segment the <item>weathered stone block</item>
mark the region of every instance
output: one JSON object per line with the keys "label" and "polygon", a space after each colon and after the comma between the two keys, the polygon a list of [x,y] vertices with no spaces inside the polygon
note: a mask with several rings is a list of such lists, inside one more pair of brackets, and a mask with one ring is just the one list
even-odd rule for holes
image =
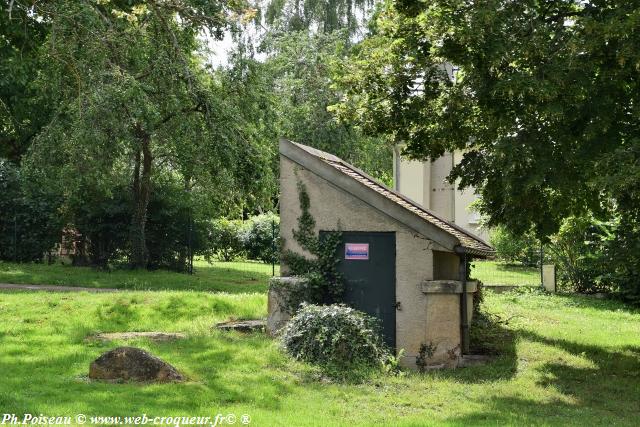
{"label": "weathered stone block", "polygon": [[155,381],[162,382],[183,380],[183,376],[178,372],[176,368],[144,350],[133,347],[119,347],[103,354],[90,364],[89,378],[95,379],[112,380]]}
{"label": "weathered stone block", "polygon": [[307,283],[307,278],[291,276],[289,277],[274,277],[270,279],[268,297],[268,316],[266,326],[267,333],[273,336],[290,320],[292,315],[290,306],[288,308],[288,294],[293,287],[302,286]]}

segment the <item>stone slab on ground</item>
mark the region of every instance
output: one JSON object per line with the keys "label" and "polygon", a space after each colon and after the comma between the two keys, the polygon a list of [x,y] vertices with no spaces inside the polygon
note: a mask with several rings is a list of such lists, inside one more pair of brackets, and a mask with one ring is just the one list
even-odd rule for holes
{"label": "stone slab on ground", "polygon": [[483,290],[487,290],[496,293],[504,293],[509,292],[520,289],[531,288],[538,288],[541,286],[527,285],[483,285]]}
{"label": "stone slab on ground", "polygon": [[146,351],[135,347],[118,347],[103,354],[90,364],[89,377],[90,379],[136,381],[145,382],[152,381],[157,382],[182,381],[184,378],[175,367]]}
{"label": "stone slab on ground", "polygon": [[265,330],[266,320],[242,320],[240,321],[231,321],[227,322],[219,323],[215,326],[219,329],[227,331],[233,330],[246,333],[251,332],[261,332]]}
{"label": "stone slab on ground", "polygon": [[68,286],[46,285],[20,284],[12,284],[0,283],[0,290],[6,289],[7,290],[41,291],[56,292],[83,292],[98,293],[119,292],[119,289],[109,288],[96,288],[82,287]]}
{"label": "stone slab on ground", "polygon": [[146,338],[155,341],[168,341],[186,338],[186,334],[178,332],[118,332],[114,333],[101,333],[88,337],[87,340],[98,340],[103,341],[122,340],[142,338]]}

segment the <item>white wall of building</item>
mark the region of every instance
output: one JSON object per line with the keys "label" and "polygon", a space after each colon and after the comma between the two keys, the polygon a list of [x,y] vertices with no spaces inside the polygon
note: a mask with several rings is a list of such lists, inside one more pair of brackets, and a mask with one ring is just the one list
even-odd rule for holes
{"label": "white wall of building", "polygon": [[489,236],[487,230],[480,228],[480,215],[469,208],[478,197],[475,192],[471,187],[461,191],[456,189],[457,185],[449,184],[446,179],[454,165],[461,161],[462,152],[448,153],[433,162],[422,162],[404,158],[399,154],[402,148],[398,147],[394,152],[394,189],[424,207],[434,212],[445,219],[452,221],[466,230],[475,234],[488,241]]}

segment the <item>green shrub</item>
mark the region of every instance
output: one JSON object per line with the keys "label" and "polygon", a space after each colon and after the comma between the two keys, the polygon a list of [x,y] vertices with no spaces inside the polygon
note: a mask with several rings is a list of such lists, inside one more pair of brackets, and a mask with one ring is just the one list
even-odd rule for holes
{"label": "green shrub", "polygon": [[612,234],[604,242],[606,253],[607,279],[611,280],[614,292],[622,298],[635,304],[640,306],[640,215],[635,217],[630,215],[615,221]]}
{"label": "green shrub", "polygon": [[246,221],[242,227],[240,239],[249,259],[258,260],[268,263],[273,263],[278,262],[279,256],[280,241],[279,236],[279,216],[272,213],[268,213],[255,216]]}
{"label": "green shrub", "polygon": [[610,271],[614,267],[607,262],[606,242],[611,238],[611,224],[599,221],[590,216],[570,217],[565,220],[557,234],[552,237],[551,243],[548,247],[547,254],[551,261],[557,266],[558,278],[560,283],[574,291],[588,293],[611,291]]}
{"label": "green shrub", "polygon": [[0,159],[0,259],[24,262],[41,261],[45,253],[54,248],[55,244],[60,242],[62,227],[59,210],[60,206],[60,199],[49,192],[46,186],[28,185],[28,179],[24,177],[21,170],[10,162]]}
{"label": "green shrub", "polygon": [[520,263],[527,266],[535,266],[539,261],[540,242],[530,233],[520,236],[514,234],[502,227],[497,227],[492,230],[490,240],[492,245],[495,249],[497,258],[503,261],[511,263]]}
{"label": "green shrub", "polygon": [[214,255],[221,261],[232,261],[243,256],[244,252],[241,237],[242,222],[238,220],[230,220],[223,218],[212,221],[209,234],[210,248]]}
{"label": "green shrub", "polygon": [[[198,204],[191,201],[192,195],[186,192],[180,182],[166,177],[159,177],[152,192],[147,210],[148,217],[145,232],[149,269],[169,269],[175,271],[186,271],[189,245],[194,255],[204,255],[207,249],[208,223],[202,219],[206,214],[197,209]],[[118,183],[109,193],[87,192],[83,199],[68,204],[67,211],[69,228],[77,232],[82,239],[80,247],[86,247],[89,264],[94,266],[103,267],[126,266],[130,248],[130,239],[132,208],[132,202],[128,183]]]}
{"label": "green shrub", "polygon": [[125,259],[128,248],[131,219],[131,197],[126,184],[114,185],[114,190],[109,194],[87,191],[83,200],[68,202],[66,208],[68,222],[65,231],[65,241],[76,243],[76,250],[72,257],[74,265],[90,265],[102,268],[112,265],[118,256]]}
{"label": "green shrub", "polygon": [[559,230],[546,246],[546,261],[556,264],[559,283],[568,290],[585,293],[607,292],[636,304],[640,302],[640,220],[633,217],[620,217],[612,213],[607,220],[600,220],[591,215],[585,215],[577,217],[570,217],[564,220]]}
{"label": "green shrub", "polygon": [[339,304],[324,306],[303,304],[296,314],[283,329],[281,338],[283,347],[287,353],[298,360],[304,361],[322,367],[328,372],[343,372],[351,370],[356,371],[363,368],[381,368],[389,358],[389,353],[382,340],[379,322],[376,318],[367,315],[352,308]]}
{"label": "green shrub", "polygon": [[162,268],[182,272],[187,270],[189,245],[194,256],[206,254],[208,246],[209,221],[205,220],[207,213],[199,210],[195,195],[185,192],[183,186],[180,182],[165,178],[166,179],[158,179],[149,203],[146,235],[149,260],[148,268],[153,269]]}

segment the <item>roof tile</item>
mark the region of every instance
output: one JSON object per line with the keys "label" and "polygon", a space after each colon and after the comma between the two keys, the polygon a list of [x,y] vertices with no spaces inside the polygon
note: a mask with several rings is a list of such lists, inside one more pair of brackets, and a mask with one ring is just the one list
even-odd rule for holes
{"label": "roof tile", "polygon": [[415,203],[393,190],[379,183],[374,179],[362,171],[339,158],[328,153],[300,144],[294,143],[303,150],[316,157],[343,173],[423,219],[457,238],[462,246],[469,252],[476,255],[488,256],[494,254],[493,248],[481,239],[473,234],[450,222],[441,218],[429,210]]}

